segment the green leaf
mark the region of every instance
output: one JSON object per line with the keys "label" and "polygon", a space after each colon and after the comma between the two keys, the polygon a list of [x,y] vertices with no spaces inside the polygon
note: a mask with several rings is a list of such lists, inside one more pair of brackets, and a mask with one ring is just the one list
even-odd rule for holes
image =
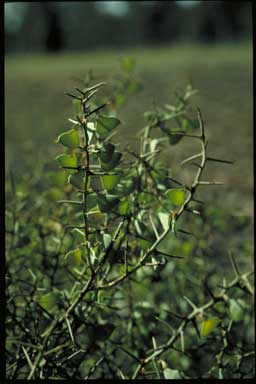
{"label": "green leaf", "polygon": [[120,215],[128,215],[126,214],[130,211],[129,207],[130,209],[130,205],[128,200],[127,200],[120,202],[120,203],[118,207],[118,211]]}
{"label": "green leaf", "polygon": [[66,147],[73,148],[75,148],[79,146],[80,144],[79,136],[77,130],[73,129],[70,130],[65,132],[59,135],[57,139],[57,143],[60,143]]}
{"label": "green leaf", "polygon": [[93,137],[95,130],[96,132],[95,126],[93,122],[88,122],[86,126],[87,126],[88,142],[89,143],[90,143]]}
{"label": "green leaf", "polygon": [[38,298],[38,302],[45,310],[49,310],[55,306],[57,304],[58,298],[57,294],[53,292],[52,292],[45,294],[39,297]]}
{"label": "green leaf", "polygon": [[118,183],[120,179],[120,175],[105,175],[101,177],[103,185],[105,189],[110,190],[114,189],[115,187]]}
{"label": "green leaf", "polygon": [[201,330],[200,332],[202,337],[205,337],[214,330],[219,323],[220,321],[220,319],[216,317],[212,317],[214,318],[210,318],[203,321],[201,326]]}
{"label": "green leaf", "polygon": [[106,215],[103,213],[99,211],[97,212],[92,214],[88,216],[88,221],[90,226],[106,226]]}
{"label": "green leaf", "polygon": [[170,369],[171,368],[166,368],[163,370],[164,374],[164,378],[167,379],[182,379],[182,378],[178,370]]}
{"label": "green leaf", "polygon": [[115,146],[112,144],[110,143],[106,145],[100,150],[98,155],[101,161],[106,163],[110,161],[111,161],[112,158],[115,150]]}
{"label": "green leaf", "polygon": [[94,331],[95,339],[98,341],[104,341],[110,337],[115,328],[116,327],[112,324],[111,323],[107,324],[101,325],[97,325],[94,327]]}
{"label": "green leaf", "polygon": [[155,198],[152,194],[148,193],[141,192],[138,196],[138,200],[139,204],[147,204],[152,203]]}
{"label": "green leaf", "polygon": [[110,234],[106,234],[106,232],[103,236],[103,241],[105,250],[107,250],[110,244],[111,244],[112,238]]}
{"label": "green leaf", "polygon": [[69,263],[74,267],[76,267],[80,265],[82,260],[82,252],[80,248],[78,248],[73,250],[72,250],[68,252],[65,256],[65,259],[68,259]]}
{"label": "green leaf", "polygon": [[161,212],[158,213],[159,219],[160,221],[164,230],[167,230],[169,228],[170,218],[169,214]]}
{"label": "green leaf", "polygon": [[144,239],[137,239],[138,245],[141,249],[145,251],[148,250],[148,249],[152,244],[148,241]]}
{"label": "green leaf", "polygon": [[101,165],[102,169],[106,171],[110,171],[114,169],[119,163],[122,156],[123,155],[119,152],[115,152],[112,157],[112,158],[109,162],[105,162],[101,161]]}
{"label": "green leaf", "polygon": [[74,237],[74,241],[77,242],[84,242],[85,240],[85,235],[84,231],[83,231],[78,228],[73,228],[70,232]]}
{"label": "green leaf", "polygon": [[85,189],[85,183],[84,176],[85,172],[78,172],[69,176],[68,181],[71,184],[77,189],[81,191],[84,191]]}
{"label": "green leaf", "polygon": [[65,154],[61,154],[57,156],[56,159],[60,165],[61,167],[68,168],[77,168],[79,164],[77,156],[73,155]]}
{"label": "green leaf", "polygon": [[186,132],[190,132],[194,130],[198,127],[198,119],[184,118],[182,121],[182,130],[184,130]]}
{"label": "green leaf", "polygon": [[230,299],[229,302],[229,311],[231,320],[232,320],[235,322],[239,322],[243,320],[244,316],[244,312],[243,308],[236,300],[232,299]]}
{"label": "green leaf", "polygon": [[56,187],[52,188],[49,188],[47,192],[46,190],[45,196],[49,199],[54,201],[58,200],[62,197],[62,193],[60,189]]}
{"label": "green leaf", "polygon": [[62,187],[66,184],[67,178],[67,173],[64,171],[61,171],[57,172],[49,172],[47,176],[51,184],[55,186]]}
{"label": "green leaf", "polygon": [[98,202],[98,197],[96,193],[91,193],[87,195],[87,210],[89,210],[96,207]]}
{"label": "green leaf", "polygon": [[165,194],[174,206],[180,206],[184,203],[186,195],[184,189],[180,189],[176,188],[178,189],[171,189],[167,190]]}
{"label": "green leaf", "polygon": [[104,137],[107,135],[115,128],[120,124],[120,120],[113,116],[99,115],[98,120],[97,118],[96,129],[97,131],[100,136]]}
{"label": "green leaf", "polygon": [[105,212],[109,212],[113,207],[119,203],[119,200],[117,196],[113,195],[98,195],[98,204],[101,211]]}

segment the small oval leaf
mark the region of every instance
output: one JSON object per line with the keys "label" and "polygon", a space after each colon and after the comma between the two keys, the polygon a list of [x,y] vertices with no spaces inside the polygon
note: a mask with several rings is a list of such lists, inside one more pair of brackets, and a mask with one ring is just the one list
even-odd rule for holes
{"label": "small oval leaf", "polygon": [[119,200],[117,196],[113,195],[98,195],[98,204],[101,211],[105,212],[109,212],[113,207],[119,203]]}
{"label": "small oval leaf", "polygon": [[230,299],[229,302],[229,311],[231,320],[232,320],[235,322],[239,322],[243,320],[244,316],[244,312],[243,308],[236,300],[232,299]]}
{"label": "small oval leaf", "polygon": [[130,207],[129,202],[128,200],[125,200],[121,202],[120,203],[118,207],[118,211],[120,215],[125,215],[130,211]]}
{"label": "small oval leaf", "polygon": [[38,302],[45,310],[49,310],[54,307],[57,303],[57,301],[58,297],[57,297],[56,293],[52,292],[45,294],[41,296],[38,298]]}
{"label": "small oval leaf", "polygon": [[110,161],[109,162],[105,162],[101,161],[101,165],[102,169],[106,171],[110,171],[114,169],[119,163],[122,156],[123,155],[119,152],[115,152],[112,157]]}
{"label": "small oval leaf", "polygon": [[118,183],[120,179],[120,175],[116,175],[118,174],[114,175],[106,175],[102,176],[102,182],[105,189],[110,190],[114,189]]}
{"label": "small oval leaf", "polygon": [[167,379],[182,379],[182,378],[178,370],[171,369],[169,368],[165,368],[163,371],[164,374],[164,378]]}
{"label": "small oval leaf", "polygon": [[77,189],[81,191],[84,191],[85,189],[85,183],[84,176],[84,172],[77,172],[77,173],[70,175],[68,179],[68,182],[74,186]]}
{"label": "small oval leaf", "polygon": [[82,252],[80,248],[78,248],[73,250],[72,250],[68,252],[65,256],[65,259],[68,259],[69,263],[74,267],[76,267],[80,265],[82,260]]}
{"label": "small oval leaf", "polygon": [[60,143],[65,146],[71,148],[75,148],[79,146],[80,144],[79,136],[77,130],[73,129],[70,130],[65,132],[59,135],[57,139],[57,143]]}
{"label": "small oval leaf", "polygon": [[103,241],[105,250],[107,250],[112,240],[112,238],[110,234],[106,234],[106,232],[103,236]]}
{"label": "small oval leaf", "polygon": [[112,129],[116,128],[120,123],[120,120],[117,118],[113,116],[99,115],[96,125],[96,129],[99,135],[104,137],[110,133]]}
{"label": "small oval leaf", "polygon": [[186,194],[185,195],[185,190],[180,188],[173,188],[175,189],[170,189],[166,191],[166,195],[171,202],[174,206],[180,206],[184,203]]}
{"label": "small oval leaf", "polygon": [[212,317],[214,318],[210,318],[203,321],[201,327],[201,332],[200,332],[202,337],[206,337],[209,333],[213,331],[219,323],[220,321],[220,319],[216,317]]}
{"label": "small oval leaf", "polygon": [[73,155],[65,154],[61,154],[57,156],[56,159],[60,165],[61,167],[65,168],[69,168],[73,169],[78,167],[78,160],[77,156]]}
{"label": "small oval leaf", "polygon": [[169,228],[170,219],[170,215],[166,213],[160,212],[158,214],[160,222],[161,222],[162,226],[165,231]]}

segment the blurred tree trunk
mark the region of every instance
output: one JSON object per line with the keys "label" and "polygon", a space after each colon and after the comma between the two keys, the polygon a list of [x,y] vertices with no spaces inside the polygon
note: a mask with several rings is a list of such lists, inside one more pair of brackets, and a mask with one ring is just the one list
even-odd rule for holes
{"label": "blurred tree trunk", "polygon": [[177,32],[176,23],[176,19],[177,7],[174,1],[156,1],[155,4],[150,7],[146,23],[147,37],[152,43],[171,41],[176,39]]}
{"label": "blurred tree trunk", "polygon": [[46,23],[45,22],[46,27],[45,46],[46,50],[49,52],[57,52],[63,49],[64,43],[63,33],[61,24],[61,20],[60,15],[54,7],[54,5],[49,2],[44,2],[43,4],[42,2],[43,12]]}

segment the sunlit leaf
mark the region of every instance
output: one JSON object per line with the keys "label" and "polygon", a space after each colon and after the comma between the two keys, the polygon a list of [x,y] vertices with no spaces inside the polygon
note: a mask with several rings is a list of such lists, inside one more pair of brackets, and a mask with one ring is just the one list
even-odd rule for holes
{"label": "sunlit leaf", "polygon": [[49,172],[47,176],[48,176],[49,181],[55,186],[62,187],[66,184],[67,180],[67,173],[64,171],[59,171],[57,172]]}
{"label": "sunlit leaf", "polygon": [[93,137],[95,130],[96,132],[95,124],[92,122],[88,122],[87,125],[88,142],[89,143],[90,143]]}
{"label": "sunlit leaf", "polygon": [[118,211],[120,215],[125,215],[130,211],[129,207],[130,208],[129,202],[130,201],[126,200],[121,202],[120,203],[118,207]]}
{"label": "sunlit leaf", "polygon": [[70,130],[65,132],[59,135],[57,139],[57,143],[60,143],[65,146],[70,148],[74,148],[78,147],[80,143],[79,136],[77,130],[73,129]]}
{"label": "sunlit leaf", "polygon": [[80,248],[79,248],[72,250],[68,252],[65,256],[65,257],[71,265],[71,266],[76,267],[80,265],[82,260],[82,252]]}
{"label": "sunlit leaf", "polygon": [[184,189],[180,189],[178,188],[176,189],[170,189],[165,193],[168,198],[173,205],[176,206],[180,206],[184,203],[186,195]]}
{"label": "sunlit leaf", "polygon": [[170,215],[166,213],[160,212],[158,213],[159,219],[162,225],[164,230],[167,230],[169,227],[170,219]]}
{"label": "sunlit leaf", "polygon": [[105,175],[101,178],[105,189],[110,190],[114,189],[115,187],[118,183],[120,179],[120,175],[116,175],[118,174],[114,175]]}
{"label": "sunlit leaf", "polygon": [[229,311],[231,320],[232,320],[235,322],[239,322],[243,320],[244,316],[244,310],[242,306],[234,299],[230,299],[229,302]]}
{"label": "sunlit leaf", "polygon": [[164,378],[167,379],[182,379],[182,378],[178,370],[171,369],[169,368],[165,368],[163,371],[164,374]]}
{"label": "sunlit leaf", "polygon": [[68,168],[77,168],[78,166],[79,165],[77,156],[73,155],[65,154],[61,154],[57,156],[56,159],[60,165],[61,167]]}
{"label": "sunlit leaf", "polygon": [[105,250],[108,249],[108,248],[111,243],[112,238],[110,234],[106,234],[106,232],[103,236],[103,241]]}
{"label": "sunlit leaf", "polygon": [[210,318],[203,321],[201,326],[201,330],[200,332],[202,337],[205,337],[214,330],[219,323],[220,321],[220,319],[216,317],[212,317],[214,318]]}
{"label": "sunlit leaf", "polygon": [[38,298],[38,302],[45,310],[49,310],[53,308],[57,303],[58,299],[58,295],[54,292],[50,292],[48,293],[43,295],[39,297]]}

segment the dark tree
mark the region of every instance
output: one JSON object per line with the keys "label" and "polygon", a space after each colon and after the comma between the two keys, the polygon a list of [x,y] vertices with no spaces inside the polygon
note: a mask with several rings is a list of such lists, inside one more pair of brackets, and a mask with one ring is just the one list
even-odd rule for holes
{"label": "dark tree", "polygon": [[170,41],[176,38],[177,31],[176,20],[176,15],[177,7],[174,1],[158,1],[150,7],[150,11],[147,16],[146,23],[147,36],[150,41],[155,42],[161,42]]}
{"label": "dark tree", "polygon": [[45,46],[47,51],[52,52],[57,52],[63,49],[63,33],[61,23],[60,16],[56,9],[53,8],[52,4],[45,2],[47,3],[43,3],[43,8],[45,16],[46,22],[46,29]]}

